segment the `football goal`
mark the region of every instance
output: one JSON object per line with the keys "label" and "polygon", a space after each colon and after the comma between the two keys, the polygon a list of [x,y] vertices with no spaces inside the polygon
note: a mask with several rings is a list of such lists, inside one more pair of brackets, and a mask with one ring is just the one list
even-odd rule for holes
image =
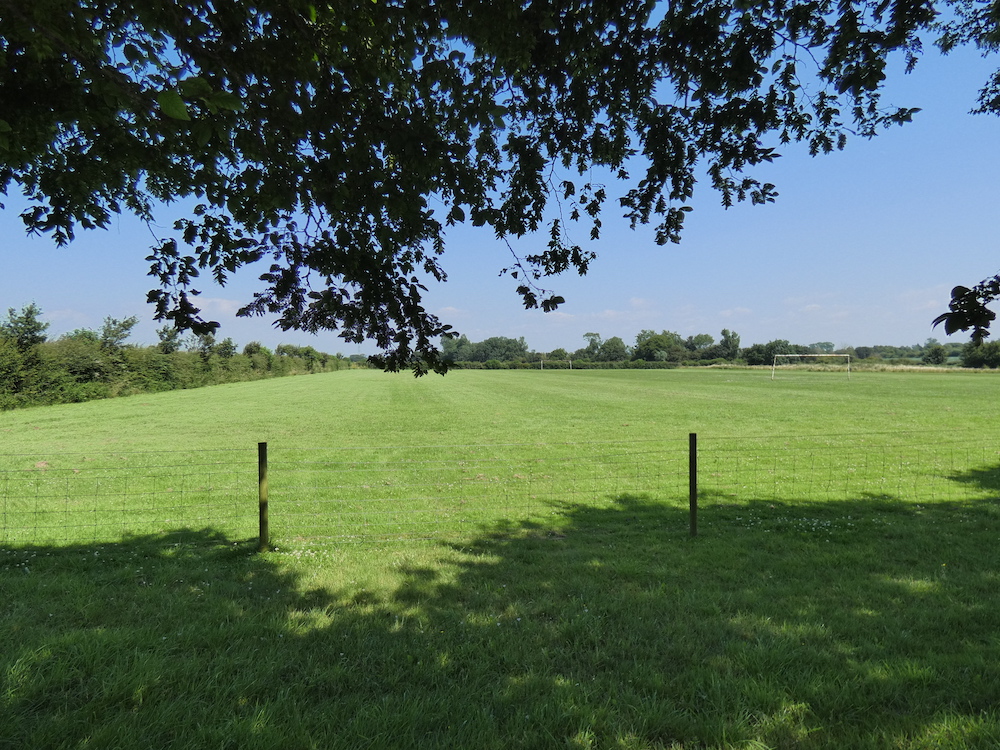
{"label": "football goal", "polygon": [[845,367],[848,379],[850,379],[850,354],[775,354],[772,366],[772,375],[770,379],[774,380],[776,371],[779,366],[796,365],[800,366],[805,365],[816,365],[815,369],[841,369]]}

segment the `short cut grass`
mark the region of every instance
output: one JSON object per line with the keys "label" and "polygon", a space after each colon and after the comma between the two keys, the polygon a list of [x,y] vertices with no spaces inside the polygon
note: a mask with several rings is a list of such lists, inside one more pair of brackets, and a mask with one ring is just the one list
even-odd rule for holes
{"label": "short cut grass", "polygon": [[[918,503],[890,494],[842,498],[790,497],[716,501],[699,538],[688,538],[685,508],[649,494],[621,494],[612,502],[564,504],[545,524],[514,516],[439,541],[321,544],[282,538],[273,552],[254,554],[253,539],[193,528],[187,544],[151,533],[105,543],[23,544],[0,548],[0,748],[177,747],[208,748],[743,748],[994,748],[1000,745],[1000,604],[995,593],[1000,575],[995,451],[966,493]],[[989,409],[999,381],[987,374],[860,374],[849,382],[834,374],[806,373],[789,383],[771,382],[765,371],[569,372],[459,372],[421,381],[366,372],[339,373],[4,414],[6,445],[23,458],[81,452],[233,449],[262,440],[299,446],[424,445],[659,439],[693,432],[751,441],[778,435],[788,442],[848,431],[868,441],[905,430],[945,438],[960,425],[995,447],[998,435]]]}

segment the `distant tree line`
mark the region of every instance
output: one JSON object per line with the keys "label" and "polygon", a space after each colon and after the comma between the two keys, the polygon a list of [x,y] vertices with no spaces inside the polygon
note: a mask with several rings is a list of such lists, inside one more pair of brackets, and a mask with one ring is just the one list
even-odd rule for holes
{"label": "distant tree line", "polygon": [[258,342],[250,342],[240,350],[230,337],[218,341],[212,334],[184,337],[175,328],[167,327],[158,330],[158,344],[140,347],[127,342],[139,319],[132,317],[121,319],[106,317],[100,329],[81,328],[49,340],[47,333],[49,324],[41,319],[42,311],[33,302],[18,311],[10,307],[6,317],[0,321],[0,410],[26,406],[84,401],[139,393],[191,388],[217,384],[298,374],[332,371],[349,367],[351,362],[340,355],[328,355],[309,346],[280,345],[273,351]]}
{"label": "distant tree line", "polygon": [[547,353],[530,351],[524,338],[493,337],[480,342],[472,342],[465,335],[452,339],[445,339],[442,344],[443,356],[454,366],[508,367],[543,362],[554,368],[569,366],[570,362],[581,367],[596,363],[623,366],[647,367],[658,363],[662,366],[677,366],[682,363],[716,361],[720,362],[735,361],[740,354],[739,335],[723,329],[721,342],[716,343],[713,337],[706,334],[684,338],[674,332],[645,330],[639,333],[634,346],[629,346],[618,336],[604,340],[598,332],[583,335],[587,345],[572,352],[559,348]]}
{"label": "distant tree line", "polygon": [[549,352],[530,351],[524,338],[492,337],[481,342],[474,342],[463,336],[442,341],[444,359],[457,368],[576,367],[648,368],[726,364],[749,365],[771,365],[778,354],[849,354],[853,362],[860,360],[870,363],[941,365],[958,362],[967,367],[1000,367],[1000,341],[995,348],[966,346],[958,343],[941,344],[935,339],[911,346],[836,347],[832,342],[818,342],[802,345],[779,339],[742,348],[739,334],[723,328],[718,341],[708,333],[685,337],[673,331],[641,330],[631,346],[618,336],[604,340],[600,334],[591,332],[584,334],[585,346],[572,351],[560,347]]}

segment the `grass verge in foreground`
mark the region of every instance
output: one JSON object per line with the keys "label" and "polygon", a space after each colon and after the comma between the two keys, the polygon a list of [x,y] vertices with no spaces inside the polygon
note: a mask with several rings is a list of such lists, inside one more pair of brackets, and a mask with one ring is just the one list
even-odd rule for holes
{"label": "grass verge in foreground", "polygon": [[998,576],[997,505],[990,501],[909,506],[890,499],[857,501],[846,518],[843,503],[763,503],[719,508],[712,534],[689,541],[682,532],[682,513],[632,495],[605,509],[570,505],[547,527],[511,521],[462,542],[289,548],[259,556],[206,530],[200,546],[178,546],[155,536],[96,547],[24,547],[0,553],[0,639],[0,748],[156,747],[233,748],[995,748],[1000,742],[1000,609],[995,594]]}

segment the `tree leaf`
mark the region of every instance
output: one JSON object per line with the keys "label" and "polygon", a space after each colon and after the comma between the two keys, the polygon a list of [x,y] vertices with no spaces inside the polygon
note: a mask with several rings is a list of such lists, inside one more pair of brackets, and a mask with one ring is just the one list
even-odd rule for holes
{"label": "tree leaf", "polygon": [[175,91],[163,91],[157,97],[157,102],[161,110],[166,116],[176,120],[187,121],[191,120],[185,103],[180,94]]}
{"label": "tree leaf", "polygon": [[123,52],[127,61],[133,64],[137,63],[145,59],[145,56],[138,47],[130,43],[124,46]]}
{"label": "tree leaf", "polygon": [[195,76],[185,79],[179,82],[177,87],[182,97],[190,98],[205,98],[213,96],[213,90],[210,84],[203,78]]}
{"label": "tree leaf", "polygon": [[219,108],[239,112],[244,110],[244,105],[239,96],[230,92],[222,91],[214,92],[209,99],[210,102]]}
{"label": "tree leaf", "polygon": [[196,142],[199,147],[204,147],[210,142],[213,130],[211,123],[203,120],[198,120],[194,125],[193,130]]}

